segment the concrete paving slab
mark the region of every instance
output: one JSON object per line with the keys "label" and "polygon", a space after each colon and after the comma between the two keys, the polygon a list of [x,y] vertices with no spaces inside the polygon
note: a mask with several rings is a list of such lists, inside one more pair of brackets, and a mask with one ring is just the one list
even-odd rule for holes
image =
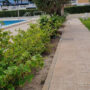
{"label": "concrete paving slab", "polygon": [[48,77],[44,86],[42,90],[90,90],[90,33],[88,29],[81,23],[79,19],[73,18],[74,19],[69,19],[65,24],[66,27],[64,28],[64,32],[60,41],[58,45],[58,46],[55,56],[53,60],[53,62],[56,62],[52,64]]}

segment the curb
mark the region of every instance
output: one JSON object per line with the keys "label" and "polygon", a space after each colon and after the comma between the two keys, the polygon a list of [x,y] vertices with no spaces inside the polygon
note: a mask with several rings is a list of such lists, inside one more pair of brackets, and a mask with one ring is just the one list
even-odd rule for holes
{"label": "curb", "polygon": [[54,70],[57,60],[58,54],[60,49],[58,48],[60,48],[62,39],[60,39],[60,40],[57,47],[53,60],[53,61],[49,70],[49,72],[45,81],[45,83],[42,89],[43,90],[49,90],[51,81],[52,81],[53,74]]}

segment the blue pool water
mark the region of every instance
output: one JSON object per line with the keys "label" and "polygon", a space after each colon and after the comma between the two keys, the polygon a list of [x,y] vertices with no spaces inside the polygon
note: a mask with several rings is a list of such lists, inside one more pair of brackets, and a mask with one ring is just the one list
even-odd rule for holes
{"label": "blue pool water", "polygon": [[15,24],[21,22],[25,21],[26,20],[5,20],[7,21],[2,21],[4,24],[4,26]]}

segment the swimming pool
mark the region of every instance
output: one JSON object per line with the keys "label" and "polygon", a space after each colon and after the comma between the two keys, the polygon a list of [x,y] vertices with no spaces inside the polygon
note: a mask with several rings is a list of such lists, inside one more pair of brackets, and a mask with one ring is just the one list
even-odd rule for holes
{"label": "swimming pool", "polygon": [[7,26],[18,23],[25,21],[26,20],[7,20],[3,21],[0,21],[2,24],[2,26]]}

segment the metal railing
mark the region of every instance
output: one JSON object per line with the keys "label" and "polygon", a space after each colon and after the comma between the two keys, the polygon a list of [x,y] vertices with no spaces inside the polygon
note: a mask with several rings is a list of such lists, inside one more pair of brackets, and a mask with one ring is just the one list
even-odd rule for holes
{"label": "metal railing", "polygon": [[23,9],[32,8],[36,8],[36,5],[34,4],[28,4],[30,5],[25,5],[13,6],[0,6],[0,11],[5,10],[15,10],[20,9],[18,10]]}

